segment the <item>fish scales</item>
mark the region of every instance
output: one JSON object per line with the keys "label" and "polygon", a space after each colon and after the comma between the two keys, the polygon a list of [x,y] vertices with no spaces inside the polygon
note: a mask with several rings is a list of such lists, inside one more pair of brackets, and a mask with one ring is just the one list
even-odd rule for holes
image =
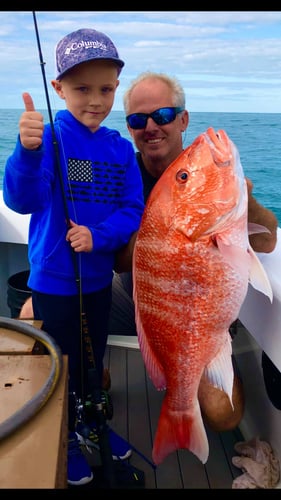
{"label": "fish scales", "polygon": [[[200,135],[168,168],[161,176],[148,198],[135,246],[133,260],[133,276],[136,323],[140,347],[147,370],[156,388],[165,392],[153,445],[152,458],[156,464],[161,463],[168,454],[178,449],[189,449],[204,463],[208,460],[209,447],[198,401],[198,387],[204,370],[211,383],[225,390],[231,400],[233,381],[233,369],[231,359],[231,340],[228,327],[238,316],[240,308],[245,297],[250,279],[251,262],[257,259],[249,244],[247,226],[247,188],[237,149],[224,131],[216,132],[210,127],[205,133]],[[254,263],[261,275],[257,280],[260,290],[270,295],[268,280],[260,264]]]}

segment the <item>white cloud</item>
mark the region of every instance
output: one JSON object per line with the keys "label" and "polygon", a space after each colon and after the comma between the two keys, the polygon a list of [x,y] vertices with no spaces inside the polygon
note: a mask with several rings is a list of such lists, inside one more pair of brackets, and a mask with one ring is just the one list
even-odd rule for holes
{"label": "white cloud", "polygon": [[[59,39],[68,33],[82,27],[91,27],[104,32],[112,38],[126,64],[121,74],[121,82],[116,95],[114,109],[122,109],[122,95],[132,79],[139,73],[148,69],[165,72],[178,77],[186,89],[188,110],[197,111],[224,111],[281,112],[281,12],[266,12],[262,11],[244,12],[211,12],[167,11],[143,12],[110,11],[47,12],[39,11],[36,15],[46,74],[48,81],[55,76],[54,48]],[[21,95],[24,90],[33,93],[38,108],[46,108],[41,69],[39,62],[32,12],[0,12],[0,89],[2,100],[0,107],[22,107]],[[58,98],[51,96],[58,108],[63,104]]]}

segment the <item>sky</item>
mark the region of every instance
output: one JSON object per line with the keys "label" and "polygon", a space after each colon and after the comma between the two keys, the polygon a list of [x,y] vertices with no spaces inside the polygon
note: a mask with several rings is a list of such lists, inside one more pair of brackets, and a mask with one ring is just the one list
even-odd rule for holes
{"label": "sky", "polygon": [[[55,47],[58,41],[67,34],[80,28],[93,28],[108,35],[117,47],[120,58],[125,61],[115,99],[113,110],[123,110],[123,93],[138,74],[147,70],[167,73],[178,78],[186,92],[186,108],[192,112],[248,112],[281,113],[281,11],[115,11],[41,11],[35,11],[48,92],[51,106],[55,111],[64,107],[64,102],[55,95],[49,80],[56,77],[55,58]],[[0,108],[23,108],[22,92],[28,91],[32,96],[37,109],[47,109],[47,104],[32,11],[0,11]]]}

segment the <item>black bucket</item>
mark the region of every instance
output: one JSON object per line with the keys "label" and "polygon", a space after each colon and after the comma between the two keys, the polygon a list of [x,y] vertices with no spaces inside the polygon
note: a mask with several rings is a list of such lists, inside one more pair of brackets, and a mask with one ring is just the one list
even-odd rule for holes
{"label": "black bucket", "polygon": [[29,276],[30,271],[28,270],[26,271],[22,271],[17,273],[13,275],[8,279],[7,300],[7,304],[10,309],[11,313],[11,318],[18,318],[22,307],[25,302],[31,295],[31,290],[28,286],[27,283]]}

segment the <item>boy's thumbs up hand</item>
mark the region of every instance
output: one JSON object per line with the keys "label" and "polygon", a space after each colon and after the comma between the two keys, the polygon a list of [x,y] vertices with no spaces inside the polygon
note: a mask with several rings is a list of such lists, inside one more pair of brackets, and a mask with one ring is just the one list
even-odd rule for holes
{"label": "boy's thumbs up hand", "polygon": [[38,148],[42,143],[42,139],[44,126],[43,121],[43,115],[35,110],[32,98],[27,92],[22,94],[25,109],[20,118],[19,125],[19,129],[21,144],[27,149],[33,150]]}

